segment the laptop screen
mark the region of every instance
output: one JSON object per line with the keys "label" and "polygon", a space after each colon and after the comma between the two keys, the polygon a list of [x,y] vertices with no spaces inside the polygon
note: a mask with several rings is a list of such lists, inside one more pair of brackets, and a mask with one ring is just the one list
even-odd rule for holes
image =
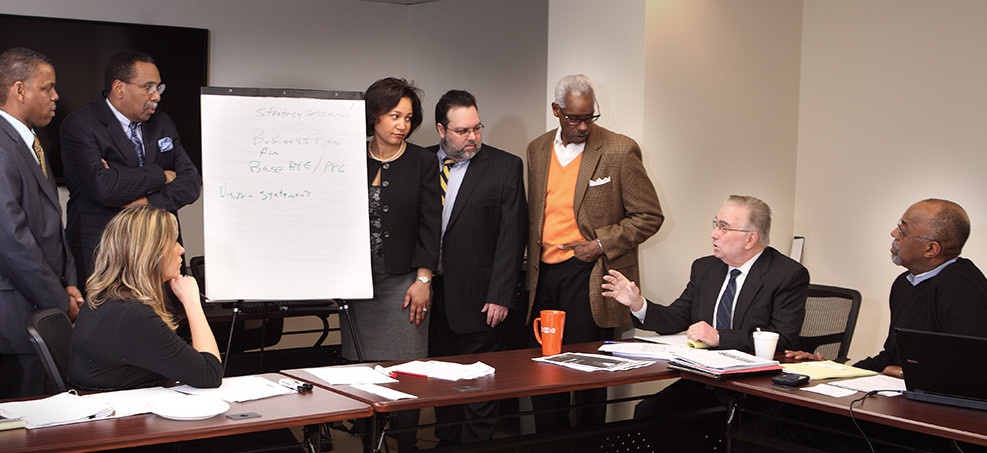
{"label": "laptop screen", "polygon": [[[987,383],[984,378],[987,373],[987,338],[895,328],[895,337],[901,359],[907,391],[965,399],[979,400],[987,402]],[[951,405],[948,401],[940,401]]]}

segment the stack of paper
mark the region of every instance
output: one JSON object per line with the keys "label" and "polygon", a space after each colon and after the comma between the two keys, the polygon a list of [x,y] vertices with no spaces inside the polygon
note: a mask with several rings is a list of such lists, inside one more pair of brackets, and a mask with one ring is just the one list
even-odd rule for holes
{"label": "stack of paper", "polygon": [[536,361],[554,364],[584,371],[619,371],[648,366],[656,362],[653,361],[635,360],[597,354],[574,353],[564,353],[550,356],[532,358]]}
{"label": "stack of paper", "polygon": [[389,367],[377,367],[378,372],[394,377],[404,375],[424,377],[455,381],[460,380],[468,380],[494,374],[495,369],[479,361],[472,364],[462,364],[431,360],[433,361],[413,361]]}
{"label": "stack of paper", "polygon": [[0,404],[0,414],[7,418],[21,418],[28,429],[82,422],[112,416],[114,411],[112,407],[95,399],[66,392],[48,398],[26,401],[9,402]]}
{"label": "stack of paper", "polygon": [[695,373],[718,379],[723,377],[764,373],[776,373],[783,370],[778,361],[759,358],[753,355],[736,350],[721,350],[687,349],[675,352],[675,358],[669,362],[669,368]]}

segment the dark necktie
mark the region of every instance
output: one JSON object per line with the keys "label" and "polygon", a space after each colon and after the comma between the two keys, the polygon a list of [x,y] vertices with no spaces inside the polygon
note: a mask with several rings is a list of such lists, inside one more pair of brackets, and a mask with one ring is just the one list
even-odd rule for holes
{"label": "dark necktie", "polygon": [[443,165],[442,170],[440,176],[440,182],[442,193],[441,200],[443,207],[445,203],[445,196],[447,189],[448,182],[450,174],[450,169],[457,163],[454,159],[446,157],[448,158],[443,159]]}
{"label": "dark necktie", "polygon": [[44,176],[47,177],[47,172],[45,154],[43,149],[37,136],[35,135],[33,143],[33,149],[38,159],[41,170]]}
{"label": "dark necktie", "polygon": [[134,146],[138,159],[139,166],[142,167],[145,163],[145,154],[143,144],[137,132],[138,123],[131,122],[129,126],[130,134],[130,140]]}
{"label": "dark necktie", "polygon": [[716,329],[728,329],[732,328],[732,309],[734,300],[736,293],[736,279],[742,272],[738,269],[733,269],[730,273],[730,278],[718,304],[716,318]]}

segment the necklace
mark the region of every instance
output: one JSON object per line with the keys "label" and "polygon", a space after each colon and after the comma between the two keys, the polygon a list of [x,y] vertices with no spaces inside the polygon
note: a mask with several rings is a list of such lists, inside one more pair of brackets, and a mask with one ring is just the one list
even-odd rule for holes
{"label": "necklace", "polygon": [[401,145],[399,149],[395,154],[390,157],[386,159],[381,157],[377,157],[374,153],[373,149],[373,145],[374,141],[372,139],[368,144],[368,153],[370,157],[382,163],[386,163],[394,161],[402,155],[406,148],[406,142],[402,141]]}

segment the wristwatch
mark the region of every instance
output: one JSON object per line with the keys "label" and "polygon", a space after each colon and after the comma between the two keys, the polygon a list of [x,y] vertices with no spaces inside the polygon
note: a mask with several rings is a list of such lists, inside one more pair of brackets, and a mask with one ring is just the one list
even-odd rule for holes
{"label": "wristwatch", "polygon": [[429,277],[422,276],[418,276],[417,275],[416,280],[422,283],[427,285],[430,284],[431,280]]}

